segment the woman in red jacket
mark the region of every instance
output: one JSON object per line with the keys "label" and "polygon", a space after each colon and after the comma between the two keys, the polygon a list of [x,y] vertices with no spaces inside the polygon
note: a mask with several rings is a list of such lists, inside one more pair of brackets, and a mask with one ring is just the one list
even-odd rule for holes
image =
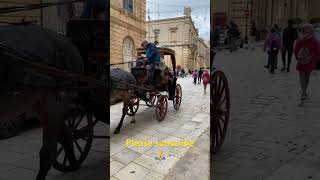
{"label": "woman in red jacket", "polygon": [[204,93],[206,93],[207,84],[210,82],[210,76],[208,72],[208,70],[204,70],[204,71],[201,77],[203,81],[204,89]]}
{"label": "woman in red jacket", "polygon": [[301,88],[302,89],[301,100],[305,100],[308,96],[306,92],[308,85],[310,77],[311,72],[316,68],[316,62],[320,55],[320,49],[319,44],[316,39],[315,37],[314,28],[311,24],[305,24],[302,28],[302,32],[301,36],[296,42],[296,44],[294,49],[294,53],[296,58],[298,62],[296,68],[299,72]]}

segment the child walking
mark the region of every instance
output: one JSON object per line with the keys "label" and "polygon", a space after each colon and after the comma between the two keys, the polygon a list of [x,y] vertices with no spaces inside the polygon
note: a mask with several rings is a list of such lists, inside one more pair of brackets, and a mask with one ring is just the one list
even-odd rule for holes
{"label": "child walking", "polygon": [[268,55],[268,65],[264,67],[266,67],[270,69],[270,73],[273,74],[276,67],[277,59],[278,54],[280,49],[282,49],[281,42],[281,40],[275,29],[276,28],[272,28],[266,39],[264,47],[264,51],[267,51]]}
{"label": "child walking", "polygon": [[192,77],[194,78],[194,82],[193,82],[196,86],[197,78],[197,70],[196,70],[194,71],[193,72]]}

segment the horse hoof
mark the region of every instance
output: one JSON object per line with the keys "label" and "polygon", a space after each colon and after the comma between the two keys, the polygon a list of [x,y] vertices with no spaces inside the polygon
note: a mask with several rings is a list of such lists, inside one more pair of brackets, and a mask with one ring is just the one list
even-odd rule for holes
{"label": "horse hoof", "polygon": [[120,129],[116,129],[114,132],[114,134],[119,134],[120,133]]}

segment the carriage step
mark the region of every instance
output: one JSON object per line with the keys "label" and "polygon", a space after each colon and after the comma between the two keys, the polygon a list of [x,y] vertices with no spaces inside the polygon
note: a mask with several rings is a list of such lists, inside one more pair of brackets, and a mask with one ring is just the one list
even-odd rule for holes
{"label": "carriage step", "polygon": [[93,138],[98,139],[110,139],[110,136],[104,136],[94,135]]}

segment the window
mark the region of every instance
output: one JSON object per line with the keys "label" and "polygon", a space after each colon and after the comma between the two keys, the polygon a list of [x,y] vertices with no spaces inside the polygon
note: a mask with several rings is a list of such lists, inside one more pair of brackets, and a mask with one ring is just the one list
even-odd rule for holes
{"label": "window", "polygon": [[170,32],[170,42],[176,42],[176,31],[174,30]]}
{"label": "window", "polygon": [[154,29],[154,35],[155,41],[158,41],[159,42],[160,29]]}
{"label": "window", "polygon": [[133,0],[123,0],[123,6],[124,10],[128,12],[133,14]]}
{"label": "window", "polygon": [[[132,61],[135,59],[133,59],[134,57],[134,43],[131,37],[126,37],[123,42],[123,62],[126,64],[123,64],[123,69],[130,72],[130,70],[133,65]],[[130,63],[125,63],[127,62],[132,62]]]}

